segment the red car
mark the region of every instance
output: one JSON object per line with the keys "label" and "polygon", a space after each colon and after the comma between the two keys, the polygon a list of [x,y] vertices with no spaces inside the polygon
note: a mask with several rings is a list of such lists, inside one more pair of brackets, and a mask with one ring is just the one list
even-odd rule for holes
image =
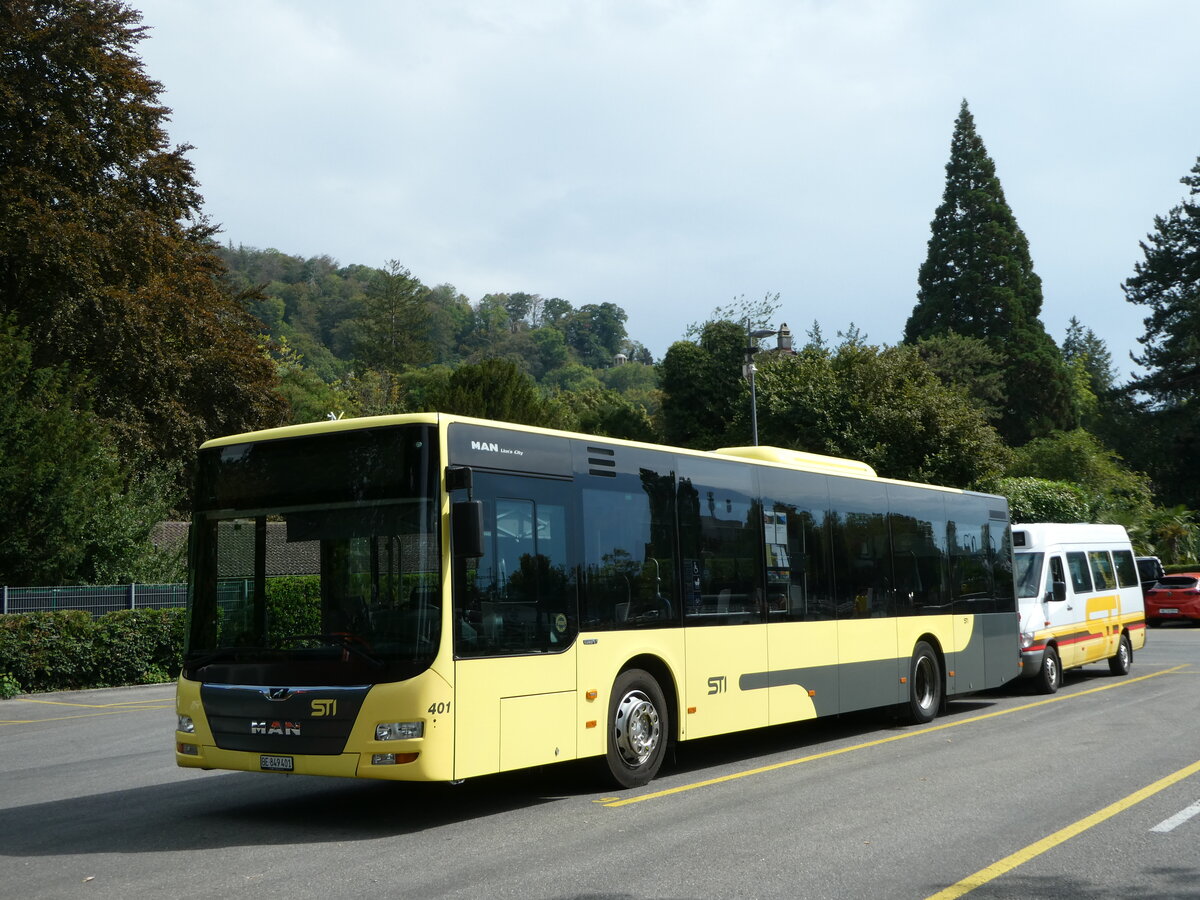
{"label": "red car", "polygon": [[1147,623],[1151,626],[1157,626],[1165,621],[1177,619],[1191,619],[1200,621],[1200,573],[1193,573],[1164,574],[1145,596],[1145,614]]}

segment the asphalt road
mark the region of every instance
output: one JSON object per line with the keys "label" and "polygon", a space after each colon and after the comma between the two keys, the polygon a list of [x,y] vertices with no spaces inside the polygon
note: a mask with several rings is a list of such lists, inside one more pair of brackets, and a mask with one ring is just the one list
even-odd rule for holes
{"label": "asphalt road", "polygon": [[450,785],[399,785],[263,774],[205,773],[173,767],[173,688],[163,685],[0,700],[0,898],[409,898],[949,898],[1195,898],[1200,896],[1200,627],[1168,627],[1153,631],[1128,677],[1112,677],[1104,665],[1069,673],[1059,694],[1044,698],[1019,685],[951,703],[949,714],[924,727],[902,726],[882,712],[685,744],[650,786],[620,794],[594,791],[590,770],[576,763]]}

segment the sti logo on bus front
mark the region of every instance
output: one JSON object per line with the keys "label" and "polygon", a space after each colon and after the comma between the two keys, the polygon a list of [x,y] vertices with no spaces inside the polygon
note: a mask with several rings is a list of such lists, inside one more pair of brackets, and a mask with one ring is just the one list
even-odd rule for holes
{"label": "sti logo on bus front", "polygon": [[250,720],[249,734],[263,735],[301,736],[301,723],[297,721],[265,720]]}

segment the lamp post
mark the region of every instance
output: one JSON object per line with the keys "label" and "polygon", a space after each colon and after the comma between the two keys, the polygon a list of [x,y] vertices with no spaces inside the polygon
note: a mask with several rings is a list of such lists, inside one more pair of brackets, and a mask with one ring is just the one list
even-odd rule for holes
{"label": "lamp post", "polygon": [[748,379],[750,388],[752,442],[753,446],[758,446],[758,434],[756,400],[755,379],[756,367],[754,361],[754,356],[760,349],[757,343],[759,339],[778,334],[778,331],[771,329],[763,329],[751,330],[749,318],[747,321],[747,330],[748,340],[745,355],[744,376]]}

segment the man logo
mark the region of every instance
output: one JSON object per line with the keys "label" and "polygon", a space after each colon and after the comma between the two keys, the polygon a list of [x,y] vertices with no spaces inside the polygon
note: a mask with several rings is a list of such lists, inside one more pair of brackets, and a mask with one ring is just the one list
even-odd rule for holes
{"label": "man logo", "polygon": [[473,440],[471,442],[471,450],[477,450],[498,453],[500,449],[498,443]]}
{"label": "man logo", "polygon": [[313,717],[330,717],[336,715],[336,699],[314,699],[311,704],[311,709]]}

